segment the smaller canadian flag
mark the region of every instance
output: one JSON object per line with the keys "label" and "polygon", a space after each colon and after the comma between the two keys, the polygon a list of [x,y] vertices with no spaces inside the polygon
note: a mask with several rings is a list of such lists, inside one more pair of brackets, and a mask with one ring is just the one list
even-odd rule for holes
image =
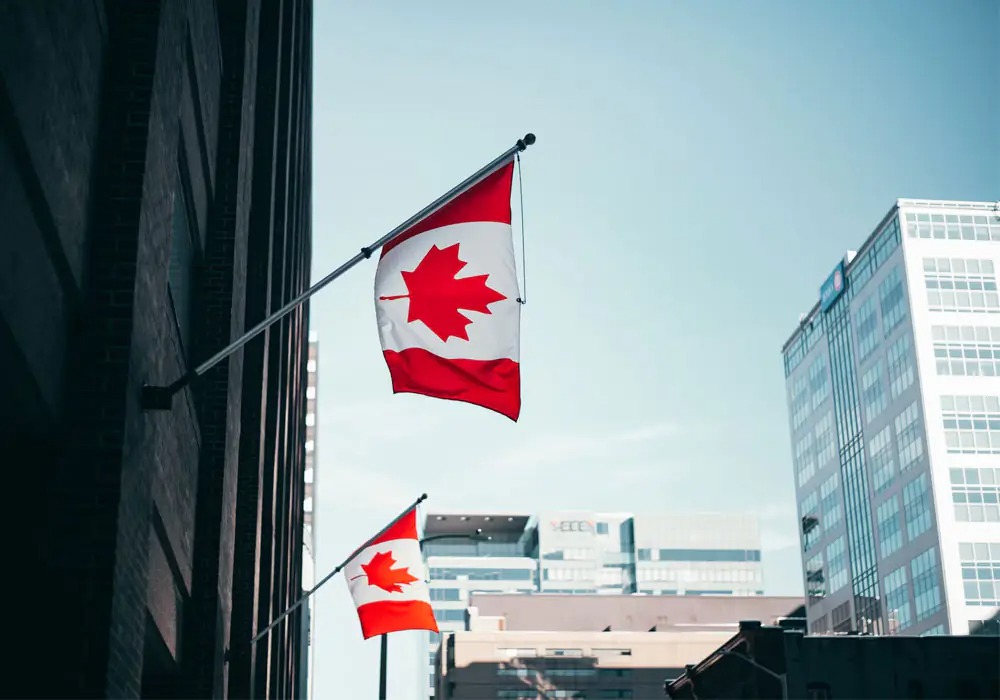
{"label": "smaller canadian flag", "polygon": [[416,511],[414,506],[369,545],[358,552],[345,568],[345,576],[358,613],[364,638],[405,630],[421,630],[438,631],[430,601],[419,543],[417,538]]}

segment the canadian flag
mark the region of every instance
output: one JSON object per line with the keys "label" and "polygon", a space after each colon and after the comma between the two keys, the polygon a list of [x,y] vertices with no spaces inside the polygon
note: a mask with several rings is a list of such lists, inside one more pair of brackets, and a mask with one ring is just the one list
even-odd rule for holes
{"label": "canadian flag", "polygon": [[376,315],[383,352],[390,372],[394,393],[414,393],[438,398],[462,401],[492,409],[516,421],[520,410],[519,339],[520,308],[512,238],[510,197],[514,162],[510,162],[383,246],[375,280]]}
{"label": "canadian flag", "polygon": [[438,631],[430,601],[417,534],[416,509],[412,508],[369,545],[358,552],[345,567],[345,577],[358,613],[364,638],[405,630],[421,630]]}

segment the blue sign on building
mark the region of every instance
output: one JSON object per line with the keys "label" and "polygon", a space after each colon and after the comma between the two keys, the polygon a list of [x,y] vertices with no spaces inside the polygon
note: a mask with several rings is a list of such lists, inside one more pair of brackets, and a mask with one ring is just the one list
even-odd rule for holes
{"label": "blue sign on building", "polygon": [[837,299],[844,290],[845,286],[844,261],[841,261],[820,288],[820,302],[821,310],[825,312]]}

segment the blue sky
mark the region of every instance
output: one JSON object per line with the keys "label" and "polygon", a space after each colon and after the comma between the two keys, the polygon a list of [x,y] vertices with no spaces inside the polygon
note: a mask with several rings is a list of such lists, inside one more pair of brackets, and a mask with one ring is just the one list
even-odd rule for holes
{"label": "blue sky", "polygon": [[[317,529],[321,575],[424,490],[433,509],[526,511],[565,508],[652,513],[669,510],[752,511],[762,518],[767,594],[801,594],[791,464],[780,347],[818,295],[819,285],[847,249],[858,247],[897,198],[1000,200],[1000,5],[993,0],[840,2],[712,1],[425,3],[316,0],[314,90],[313,273],[318,278],[530,132],[539,140],[523,157],[528,296],[522,319],[523,412],[517,425],[483,408],[392,394],[377,335],[372,298],[373,260],[322,291],[312,304],[312,326],[320,335]],[[376,697],[378,641],[363,642],[346,587],[335,580],[317,594],[315,697]],[[390,699],[422,698],[414,632],[390,638]]]}

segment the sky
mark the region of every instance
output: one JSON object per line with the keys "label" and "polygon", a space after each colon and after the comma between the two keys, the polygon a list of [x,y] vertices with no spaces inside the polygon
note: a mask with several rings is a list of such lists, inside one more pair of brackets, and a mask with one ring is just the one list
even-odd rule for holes
{"label": "sky", "polygon": [[[524,229],[514,181],[514,237],[527,285],[521,332],[523,410],[517,423],[482,408],[410,395],[393,396],[377,335],[372,294],[375,260],[360,265],[313,298],[310,324],[320,339],[316,519],[320,577],[425,491],[432,510],[533,512],[558,509],[635,512],[750,512],[761,518],[766,594],[802,594],[781,346],[818,298],[819,286],[848,249],[857,249],[898,198],[1000,201],[1000,4],[994,0],[690,1],[508,2],[315,0],[313,81],[313,277],[318,279],[531,132],[539,139],[523,156]],[[334,579],[316,594],[315,697],[377,698],[379,640],[363,641],[346,585]],[[423,659],[414,631],[389,638],[389,699],[423,699]]]}

